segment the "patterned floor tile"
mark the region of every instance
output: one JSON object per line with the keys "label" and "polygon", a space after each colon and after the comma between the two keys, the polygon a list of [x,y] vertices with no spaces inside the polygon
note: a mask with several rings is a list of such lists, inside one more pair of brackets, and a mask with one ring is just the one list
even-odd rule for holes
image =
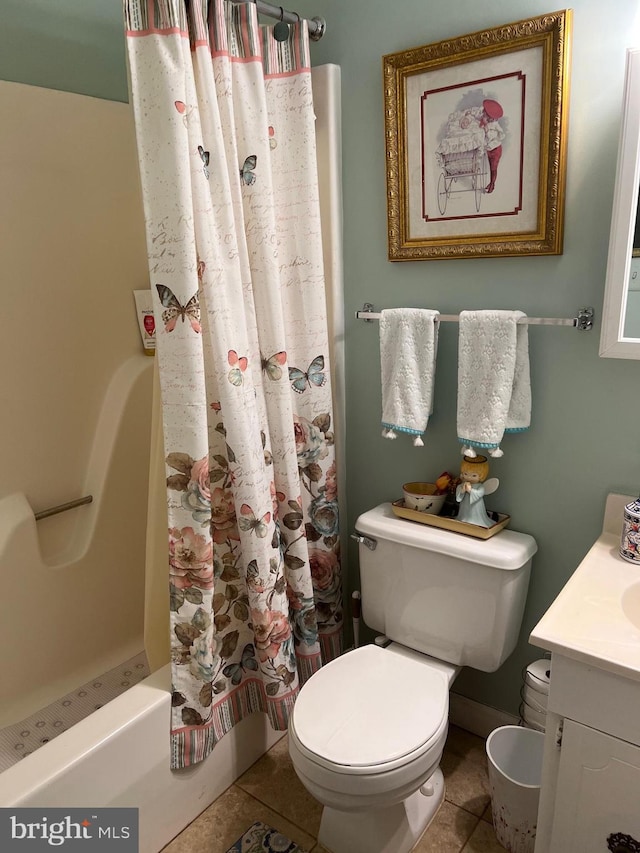
{"label": "patterned floor tile", "polygon": [[462,853],[505,853],[505,848],[498,843],[492,826],[484,820],[480,820],[467,843],[462,849]]}
{"label": "patterned floor tile", "polygon": [[292,765],[288,750],[288,738],[284,737],[276,744],[257,762],[236,781],[237,786],[279,813],[317,839],[322,811],[322,807],[307,791],[298,778]]}
{"label": "patterned floor tile", "polygon": [[163,853],[225,853],[247,829],[254,821],[260,821],[278,830],[305,850],[311,851],[317,840],[236,786],[232,786],[211,805],[168,845],[163,849]]}
{"label": "patterned floor tile", "polygon": [[486,755],[485,740],[478,736],[456,726],[450,724],[445,748],[445,754],[454,755],[461,759],[467,759],[475,761],[482,764],[486,764]]}
{"label": "patterned floor tile", "polygon": [[458,853],[466,843],[478,822],[478,818],[467,811],[448,802],[444,801],[435,818],[419,842],[414,849],[413,853]]}
{"label": "patterned floor tile", "polygon": [[[164,853],[224,853],[255,820],[271,825],[310,853],[329,853],[317,840],[322,808],[308,793],[296,775],[289,757],[287,738],[283,738],[198,818],[164,849]],[[497,842],[492,825],[484,740],[461,729],[451,726],[441,766],[445,777],[446,799],[431,825],[416,847],[414,853],[503,853],[504,849]]]}
{"label": "patterned floor tile", "polygon": [[480,762],[471,758],[462,758],[450,752],[445,752],[441,764],[441,768],[445,778],[445,794],[446,800],[465,809],[478,817],[482,815],[490,801],[488,777],[486,766],[486,761]]}

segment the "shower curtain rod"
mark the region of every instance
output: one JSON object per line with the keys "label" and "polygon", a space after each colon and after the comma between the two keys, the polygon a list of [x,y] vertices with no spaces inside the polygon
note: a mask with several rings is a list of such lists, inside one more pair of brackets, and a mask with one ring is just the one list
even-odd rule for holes
{"label": "shower curtain rod", "polygon": [[[279,6],[260,0],[249,0],[255,3],[258,12],[268,17],[275,18],[286,23],[296,23],[302,19],[298,13],[288,11]],[[313,41],[319,41],[325,33],[326,29],[326,22],[322,17],[315,16],[307,20],[309,36]],[[246,2],[246,0],[232,0],[233,3]]]}
{"label": "shower curtain rod", "polygon": [[[594,309],[590,307],[579,309],[575,318],[555,318],[533,317],[525,317],[517,322],[529,325],[571,326],[581,331],[590,331],[593,327]],[[370,303],[365,303],[362,310],[354,312],[356,319],[360,319],[369,322],[380,319],[381,314],[373,311],[373,305]],[[438,320],[442,322],[459,322],[459,315],[454,315],[440,314]]]}

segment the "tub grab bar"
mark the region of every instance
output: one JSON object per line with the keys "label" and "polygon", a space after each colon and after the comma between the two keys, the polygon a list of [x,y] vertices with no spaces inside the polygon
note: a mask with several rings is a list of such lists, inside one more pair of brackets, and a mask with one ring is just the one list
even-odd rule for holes
{"label": "tub grab bar", "polygon": [[36,521],[58,514],[79,506],[91,503],[93,500],[93,495],[88,495],[47,509],[34,514]]}

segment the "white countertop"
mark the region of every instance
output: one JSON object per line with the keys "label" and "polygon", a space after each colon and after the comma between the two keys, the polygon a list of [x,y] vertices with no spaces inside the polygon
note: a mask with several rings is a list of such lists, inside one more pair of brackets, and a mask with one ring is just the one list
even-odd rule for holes
{"label": "white countertop", "polygon": [[[530,635],[530,643],[546,650],[640,681],[640,566],[625,560],[619,556],[619,550],[624,505],[635,499],[635,496],[609,495],[602,533]],[[631,592],[627,592],[635,585],[639,585]]]}

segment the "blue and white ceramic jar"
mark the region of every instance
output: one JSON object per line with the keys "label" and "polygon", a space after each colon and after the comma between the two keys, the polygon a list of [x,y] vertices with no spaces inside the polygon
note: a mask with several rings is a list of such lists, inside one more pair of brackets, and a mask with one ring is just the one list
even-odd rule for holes
{"label": "blue and white ceramic jar", "polygon": [[640,564],[640,498],[639,498],[625,506],[623,514],[623,522],[620,552],[621,557],[631,562]]}

